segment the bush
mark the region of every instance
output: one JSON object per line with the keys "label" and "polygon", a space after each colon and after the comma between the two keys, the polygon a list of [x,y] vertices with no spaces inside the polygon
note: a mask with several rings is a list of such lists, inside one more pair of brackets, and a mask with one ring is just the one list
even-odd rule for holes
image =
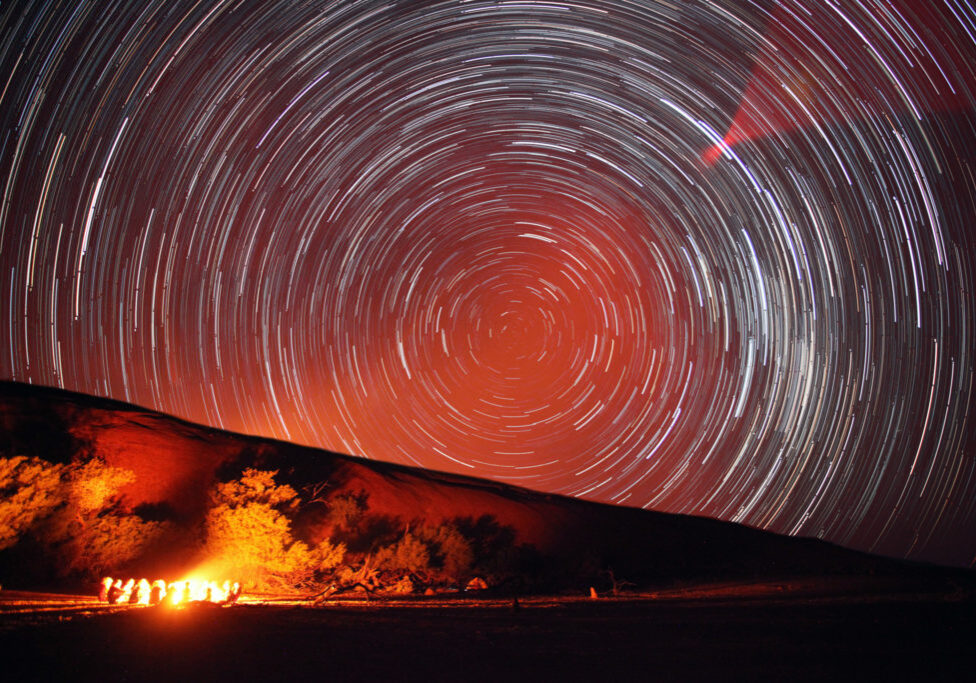
{"label": "bush", "polygon": [[212,493],[212,506],[207,512],[205,550],[209,559],[252,589],[275,590],[308,587],[342,562],[345,552],[343,544],[334,545],[327,539],[312,547],[293,538],[290,521],[283,511],[293,509],[300,501],[293,487],[274,483],[277,472],[246,469],[240,479],[217,485]]}
{"label": "bush", "polygon": [[329,501],[329,513],[328,518],[331,524],[337,528],[347,532],[355,529],[362,519],[368,509],[367,496],[363,491],[358,493],[344,493],[336,496]]}
{"label": "bush", "polygon": [[16,544],[21,534],[31,528],[35,523],[51,514],[63,499],[62,473],[63,465],[55,465],[36,457],[16,456],[11,458],[0,458],[0,551]]}
{"label": "bush", "polygon": [[43,553],[53,557],[62,576],[77,574],[93,577],[125,565],[136,559],[164,535],[170,525],[160,522],[148,522],[121,508],[118,494],[120,489],[135,478],[131,471],[108,466],[100,458],[69,465],[53,464],[36,457],[19,456],[0,459],[0,550],[14,546],[27,532],[40,546]]}
{"label": "bush", "polygon": [[69,504],[77,513],[84,515],[97,515],[105,509],[117,507],[117,494],[121,488],[135,479],[133,471],[108,466],[101,459],[92,459],[85,463],[69,466],[67,473],[67,496]]}
{"label": "bush", "polygon": [[257,503],[280,508],[294,508],[298,502],[298,494],[292,487],[286,484],[277,484],[274,479],[278,472],[246,468],[239,479],[217,484],[212,491],[211,498],[213,504],[217,505],[226,504],[234,506],[249,503]]}
{"label": "bush", "polygon": [[375,565],[377,569],[400,573],[411,573],[422,577],[426,575],[429,569],[430,561],[430,555],[427,544],[408,531],[404,532],[403,536],[395,543],[380,549],[376,554]]}
{"label": "bush", "polygon": [[122,508],[118,491],[126,484],[134,480],[134,472],[109,466],[101,459],[92,459],[85,463],[76,463],[65,468],[62,480],[62,494],[65,504],[48,518],[41,529],[41,536],[53,550],[62,575],[79,574],[94,578],[126,566],[136,560],[168,534],[173,527],[168,522],[148,521]]}
{"label": "bush", "polygon": [[444,579],[450,582],[461,583],[470,573],[474,559],[474,555],[471,543],[465,537],[453,524],[446,523],[436,527],[425,527],[422,531],[422,536],[434,550],[434,560]]}
{"label": "bush", "polygon": [[58,548],[62,574],[80,574],[95,578],[110,574],[136,560],[168,534],[171,525],[164,522],[147,522],[133,514],[108,514],[101,516],[93,516],[79,523],[73,519],[67,526],[67,532]]}

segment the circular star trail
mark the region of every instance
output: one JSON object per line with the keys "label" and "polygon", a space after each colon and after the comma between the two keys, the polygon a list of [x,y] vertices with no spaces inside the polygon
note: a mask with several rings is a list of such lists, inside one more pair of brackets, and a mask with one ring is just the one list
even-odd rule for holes
{"label": "circular star trail", "polygon": [[6,2],[0,10],[0,372],[5,377],[117,398],[216,426],[618,504],[710,516],[894,555],[967,565],[976,560],[976,463],[973,422],[974,258],[968,235],[976,221],[976,11],[966,0],[827,2],[442,1],[438,2],[40,2]]}

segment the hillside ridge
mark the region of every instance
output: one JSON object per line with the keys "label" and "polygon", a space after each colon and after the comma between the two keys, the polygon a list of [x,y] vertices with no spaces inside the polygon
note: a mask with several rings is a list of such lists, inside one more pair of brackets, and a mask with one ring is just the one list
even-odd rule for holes
{"label": "hillside ridge", "polygon": [[[508,565],[496,571],[498,582],[528,571],[546,586],[574,585],[616,575],[639,587],[684,581],[826,574],[862,575],[939,572],[944,568],[870,555],[812,538],[788,537],[726,521],[611,505],[540,492],[495,481],[377,461],[278,440],[220,430],[123,402],[47,387],[0,381],[0,456],[29,455],[54,463],[97,461],[132,473],[131,479],[117,491],[121,511],[142,516],[148,511],[182,530],[186,538],[198,538],[216,486],[252,470],[275,472],[276,483],[291,486],[303,503],[288,512],[288,521],[297,536],[312,545],[326,539],[344,543],[350,562],[368,563],[379,552],[393,552],[414,529],[427,535],[430,576],[443,569],[445,553],[433,538],[446,529],[461,536],[469,548],[471,571],[488,572],[503,554]],[[353,503],[360,528],[353,529],[338,510]],[[148,558],[166,556],[165,548],[157,548]]]}

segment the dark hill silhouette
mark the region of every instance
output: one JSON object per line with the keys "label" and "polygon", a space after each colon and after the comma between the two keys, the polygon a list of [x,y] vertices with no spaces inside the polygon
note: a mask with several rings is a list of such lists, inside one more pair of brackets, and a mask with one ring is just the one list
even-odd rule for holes
{"label": "dark hill silhouette", "polygon": [[358,498],[378,529],[443,524],[446,520],[465,527],[474,538],[519,549],[522,570],[544,578],[541,587],[586,587],[613,576],[641,587],[672,585],[677,582],[771,579],[824,575],[847,576],[893,575],[969,577],[969,573],[871,556],[817,540],[788,537],[711,519],[612,506],[532,491],[495,482],[369,460],[283,442],[220,431],[124,403],[55,389],[0,381],[0,456],[33,455],[58,464],[97,458],[112,466],[131,470],[136,478],[121,490],[121,504],[127,510],[165,516],[189,527],[204,515],[208,491],[216,481],[231,479],[247,467],[279,471],[278,480],[300,491],[305,503],[292,519],[297,533],[312,540],[338,532],[326,512],[338,497]]}

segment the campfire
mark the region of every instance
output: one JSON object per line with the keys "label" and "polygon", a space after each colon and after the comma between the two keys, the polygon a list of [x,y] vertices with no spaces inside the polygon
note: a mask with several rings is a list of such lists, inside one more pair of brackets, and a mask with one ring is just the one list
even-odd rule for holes
{"label": "campfire", "polygon": [[151,583],[145,578],[138,580],[131,578],[127,580],[105,577],[101,583],[99,599],[110,604],[148,605],[152,606],[163,604],[176,607],[197,603],[203,603],[221,605],[231,605],[237,602],[241,594],[241,587],[239,583],[226,580],[221,583],[197,579],[186,579],[168,583],[162,580],[156,580]]}

